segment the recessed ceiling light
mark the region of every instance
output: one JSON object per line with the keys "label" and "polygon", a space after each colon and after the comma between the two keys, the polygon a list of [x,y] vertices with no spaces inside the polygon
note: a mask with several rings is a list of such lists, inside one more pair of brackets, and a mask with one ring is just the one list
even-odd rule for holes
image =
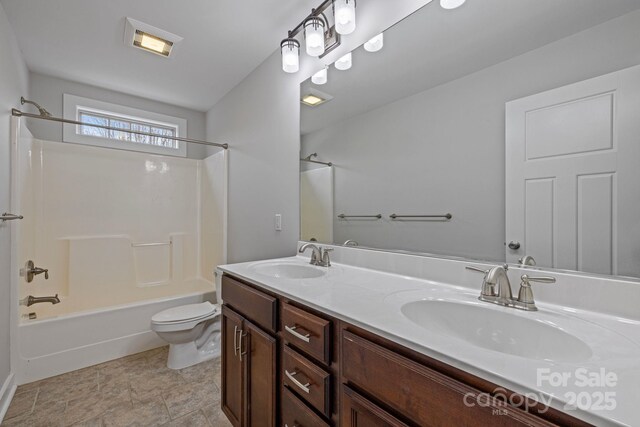
{"label": "recessed ceiling light", "polygon": [[461,6],[465,3],[466,0],[440,0],[441,7],[445,9],[453,9],[457,8]]}
{"label": "recessed ceiling light", "polygon": [[125,45],[135,47],[164,57],[168,57],[172,56],[176,44],[182,40],[182,37],[133,19],[131,18],[126,18],[124,41]]}
{"label": "recessed ceiling light", "polygon": [[326,102],[326,100],[318,96],[311,94],[309,94],[302,97],[301,102],[307,105],[312,106],[316,106]]}
{"label": "recessed ceiling light", "polygon": [[327,93],[321,91],[314,87],[311,87],[309,84],[305,83],[302,90],[302,94],[300,98],[302,104],[312,107],[316,107],[325,103],[333,99],[333,96]]}
{"label": "recessed ceiling light", "polygon": [[160,38],[136,29],[133,45],[167,57],[170,55],[173,44],[172,42]]}

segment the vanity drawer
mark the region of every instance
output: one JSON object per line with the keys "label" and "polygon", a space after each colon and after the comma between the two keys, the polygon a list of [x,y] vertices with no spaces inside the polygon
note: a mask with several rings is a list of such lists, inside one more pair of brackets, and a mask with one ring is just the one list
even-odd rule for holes
{"label": "vanity drawer", "polygon": [[[554,425],[536,416],[512,407],[465,384],[455,380],[343,329],[342,334],[341,362],[342,376],[359,389],[392,410],[423,426],[461,425],[470,426],[549,426]],[[470,402],[474,405],[465,404]]]}
{"label": "vanity drawer", "polygon": [[341,427],[408,427],[408,425],[400,421],[360,395],[345,385],[342,385],[341,396],[341,413],[340,417]]}
{"label": "vanity drawer", "polygon": [[282,363],[282,378],[283,384],[322,413],[328,417],[330,416],[330,374],[322,369],[288,346],[283,346]]}
{"label": "vanity drawer", "polygon": [[222,278],[222,298],[225,304],[232,307],[241,314],[266,330],[275,333],[277,325],[276,321],[277,305],[277,299],[242,283],[229,276],[225,275]]}
{"label": "vanity drawer", "polygon": [[312,357],[328,365],[331,361],[330,354],[331,326],[331,322],[287,303],[283,303],[282,308],[282,335],[285,341]]}
{"label": "vanity drawer", "polygon": [[329,427],[329,425],[318,416],[290,391],[286,387],[282,389],[282,425],[285,427]]}

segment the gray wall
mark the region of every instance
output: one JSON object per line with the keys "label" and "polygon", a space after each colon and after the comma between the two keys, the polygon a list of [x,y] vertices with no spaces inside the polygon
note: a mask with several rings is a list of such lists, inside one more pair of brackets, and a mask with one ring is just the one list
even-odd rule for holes
{"label": "gray wall", "polygon": [[505,224],[505,206],[504,191],[505,102],[635,65],[640,63],[640,12],[634,12],[462,78],[390,104],[304,137],[302,143],[303,153],[319,152],[323,160],[335,163],[335,213],[409,213],[430,214],[451,212],[455,218],[450,222],[335,221],[334,236],[337,242],[353,239],[369,246],[406,249],[492,260],[504,259]]}
{"label": "gray wall", "polygon": [[[272,55],[207,113],[207,134],[209,139],[227,141],[231,146],[229,157],[228,228],[228,263],[293,255],[299,233],[299,163],[299,76],[283,73],[280,64],[280,52]],[[282,214],[282,231],[275,231],[274,216],[278,213]]]}
{"label": "gray wall", "polygon": [[[205,113],[130,95],[123,93],[36,73],[31,73],[29,90],[31,98],[40,104],[55,116],[62,117],[63,107],[63,94],[65,93],[98,100],[167,115],[187,119],[187,137],[194,139],[204,140],[206,134]],[[36,138],[57,141],[62,141],[62,125],[38,120],[30,120],[29,128]],[[204,146],[193,144],[189,144],[187,148],[187,156],[191,158],[204,158],[207,154]],[[25,111],[31,111],[32,107],[24,106]]]}
{"label": "gray wall", "polygon": [[[18,106],[20,96],[28,93],[28,71],[22,59],[10,25],[3,9],[0,4],[0,213],[9,211],[10,197],[10,109]],[[10,252],[10,222],[0,223],[0,390],[11,372],[10,359],[10,321],[11,307],[16,303],[11,299]]]}

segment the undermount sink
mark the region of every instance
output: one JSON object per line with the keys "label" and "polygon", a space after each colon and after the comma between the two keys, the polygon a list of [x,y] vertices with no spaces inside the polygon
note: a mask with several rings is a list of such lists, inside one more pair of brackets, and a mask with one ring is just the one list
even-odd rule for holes
{"label": "undermount sink", "polygon": [[576,362],[588,360],[592,355],[592,350],[585,342],[557,327],[541,321],[506,312],[511,309],[498,310],[474,304],[437,300],[420,300],[404,304],[400,310],[410,320],[419,326],[434,332],[457,338],[479,347],[494,351],[537,360],[547,360],[561,362]]}
{"label": "undermount sink", "polygon": [[303,279],[318,278],[323,276],[327,273],[319,267],[294,263],[276,262],[272,262],[268,263],[261,263],[252,267],[254,271],[260,274],[276,278],[291,279]]}

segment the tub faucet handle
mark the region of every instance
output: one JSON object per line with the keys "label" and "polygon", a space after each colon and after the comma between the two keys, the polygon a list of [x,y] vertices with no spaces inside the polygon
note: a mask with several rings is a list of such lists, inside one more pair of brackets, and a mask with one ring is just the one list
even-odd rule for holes
{"label": "tub faucet handle", "polygon": [[48,269],[36,267],[33,261],[29,260],[25,265],[25,268],[21,270],[21,276],[25,277],[27,282],[30,283],[32,282],[35,276],[44,273],[45,281],[49,279]]}

